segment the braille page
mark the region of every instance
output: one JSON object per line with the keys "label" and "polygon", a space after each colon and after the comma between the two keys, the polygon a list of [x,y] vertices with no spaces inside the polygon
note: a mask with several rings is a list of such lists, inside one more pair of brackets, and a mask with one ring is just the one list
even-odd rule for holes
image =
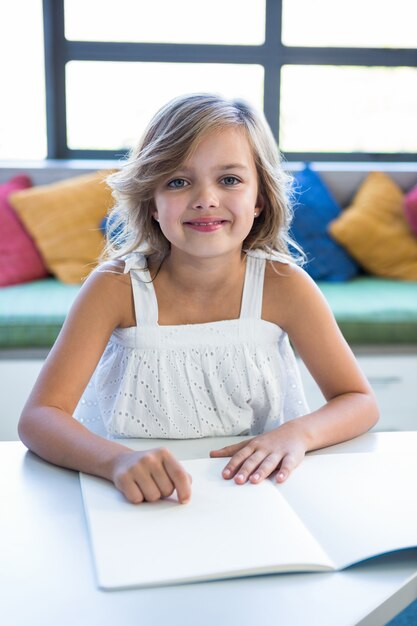
{"label": "braille page", "polygon": [[109,481],[82,474],[81,481],[83,498],[99,586],[106,589],[159,585],[234,577],[283,571],[312,571],[332,568],[328,557],[279,492],[269,480],[257,485],[237,485],[222,478],[221,471],[224,466],[224,459],[201,459],[181,462],[183,466],[193,477],[191,501],[185,505],[180,505],[174,496],[153,503],[129,504]]}
{"label": "braille page", "polygon": [[338,570],[360,561],[389,552],[417,546],[417,455],[389,455],[382,452],[332,454],[307,457],[282,486],[276,487],[309,529],[332,560]]}

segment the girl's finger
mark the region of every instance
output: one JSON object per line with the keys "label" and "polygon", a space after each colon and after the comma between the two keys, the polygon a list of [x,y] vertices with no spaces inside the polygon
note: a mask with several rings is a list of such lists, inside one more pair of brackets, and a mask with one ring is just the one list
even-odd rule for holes
{"label": "girl's finger", "polygon": [[252,450],[252,453],[241,466],[237,471],[235,477],[235,481],[240,484],[242,484],[246,482],[250,474],[255,471],[265,458],[265,452],[261,450],[256,450],[254,453]]}
{"label": "girl's finger", "polygon": [[254,483],[258,483],[270,476],[273,471],[278,467],[281,457],[277,454],[269,454],[254,472],[249,477],[250,481]]}
{"label": "girl's finger", "polygon": [[284,482],[299,463],[296,460],[294,456],[288,453],[282,460],[281,464],[276,476],[276,481],[280,483]]}
{"label": "girl's finger", "polygon": [[225,479],[232,478],[246,460],[248,458],[254,453],[254,449],[250,446],[246,445],[234,454],[228,463],[223,470],[222,474]]}
{"label": "girl's finger", "polygon": [[152,470],[151,475],[160,492],[162,497],[166,497],[171,496],[175,489],[175,487],[168,474],[164,466],[162,465],[156,467]]}
{"label": "girl's finger", "polygon": [[116,487],[121,491],[128,501],[134,504],[138,504],[144,501],[144,496],[141,490],[137,484],[130,477],[126,475],[127,476],[120,477],[120,479],[115,482]]}
{"label": "girl's finger", "polygon": [[237,443],[215,450],[210,451],[210,457],[216,456],[220,457],[224,457],[231,456],[246,446],[251,439]]}
{"label": "girl's finger", "polygon": [[135,477],[135,481],[143,495],[145,501],[154,502],[160,499],[162,495],[154,479],[150,473],[137,471]]}
{"label": "girl's finger", "polygon": [[174,486],[177,493],[178,501],[183,504],[187,503],[191,496],[191,484],[192,480],[190,476],[175,458],[169,453],[164,459],[163,463],[168,475]]}

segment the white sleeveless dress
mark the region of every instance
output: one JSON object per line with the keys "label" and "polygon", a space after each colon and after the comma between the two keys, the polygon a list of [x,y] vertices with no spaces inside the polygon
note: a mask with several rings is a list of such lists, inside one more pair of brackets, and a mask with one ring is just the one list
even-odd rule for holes
{"label": "white sleeveless dress", "polygon": [[144,256],[136,251],[125,258],[125,272],[130,271],[133,292],[137,326],[114,331],[91,380],[77,408],[75,417],[93,431],[112,437],[167,438],[174,439],[240,435],[256,435],[270,430],[309,411],[305,398],[297,365],[287,334],[278,326],[261,318],[266,253],[256,251],[247,253],[245,279],[239,319],[197,324],[159,326],[157,299]]}

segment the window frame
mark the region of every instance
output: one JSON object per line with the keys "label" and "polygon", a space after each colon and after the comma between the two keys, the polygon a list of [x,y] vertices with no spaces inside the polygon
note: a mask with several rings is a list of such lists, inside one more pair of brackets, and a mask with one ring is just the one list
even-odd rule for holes
{"label": "window frame", "polygon": [[[64,0],[43,0],[47,132],[47,159],[119,159],[126,152],[111,150],[71,150],[67,144],[65,65],[70,61],[100,61],[198,63],[258,64],[264,67],[264,112],[275,138],[279,145],[280,88],[281,66],[286,65],[318,65],[372,67],[417,67],[417,49],[291,47],[283,45],[281,39],[282,0],[265,0],[266,17],[265,22],[265,42],[259,45],[178,44],[70,41],[65,39],[64,18]],[[283,152],[287,161],[388,162],[412,162],[417,160],[417,153],[355,153]]]}

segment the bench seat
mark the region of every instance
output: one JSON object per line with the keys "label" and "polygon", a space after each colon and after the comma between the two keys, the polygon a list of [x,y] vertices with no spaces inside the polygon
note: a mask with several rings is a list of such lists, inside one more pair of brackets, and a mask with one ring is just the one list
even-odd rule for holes
{"label": "bench seat", "polygon": [[[318,282],[318,284],[325,296],[347,341],[352,345],[391,344],[417,344],[417,282],[397,281],[365,276],[341,283]],[[67,313],[79,290],[79,285],[67,285],[53,278],[46,279],[0,289],[0,349],[31,348],[50,348],[57,336]]]}
{"label": "bench seat", "polygon": [[362,276],[343,283],[318,282],[318,284],[325,296],[346,339],[350,345],[391,344],[412,344],[417,345],[417,282],[385,279],[367,276]]}
{"label": "bench seat", "polygon": [[64,320],[79,290],[79,286],[65,284],[54,278],[48,278],[12,286],[0,288],[0,349],[29,348],[50,348],[57,337]]}

